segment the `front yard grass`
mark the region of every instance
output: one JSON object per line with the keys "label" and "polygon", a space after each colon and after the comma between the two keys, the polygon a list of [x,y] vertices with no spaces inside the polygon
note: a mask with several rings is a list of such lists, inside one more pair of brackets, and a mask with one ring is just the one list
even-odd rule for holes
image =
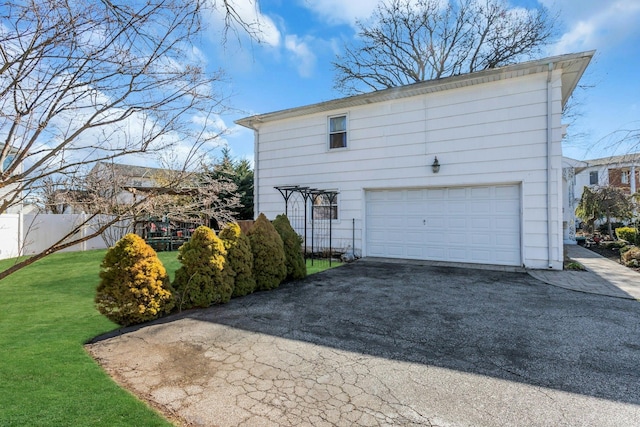
{"label": "front yard grass", "polygon": [[[0,426],[171,426],[168,421],[116,384],[84,350],[83,344],[90,339],[117,327],[94,308],[93,300],[98,282],[99,266],[105,250],[54,254],[0,281],[0,384]],[[0,261],[0,268],[7,267],[11,260]]]}
{"label": "front yard grass", "polygon": [[[99,267],[106,250],[53,254],[0,281],[0,426],[171,426],[167,420],[125,390],[119,387],[84,350],[83,344],[92,338],[118,327],[95,310],[93,301],[99,280]],[[180,266],[176,252],[159,252],[159,256],[171,277]],[[328,264],[315,261],[313,268],[308,262],[308,274],[328,269]],[[0,269],[6,268],[13,260],[2,260]]]}

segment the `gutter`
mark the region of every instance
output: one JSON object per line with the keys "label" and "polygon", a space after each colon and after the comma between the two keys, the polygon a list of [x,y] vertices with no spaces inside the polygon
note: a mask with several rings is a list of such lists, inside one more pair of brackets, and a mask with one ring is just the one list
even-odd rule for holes
{"label": "gutter", "polygon": [[547,211],[547,225],[548,247],[548,268],[553,268],[552,260],[553,256],[552,243],[552,215],[551,210],[552,198],[551,194],[552,186],[551,182],[552,176],[552,172],[551,168],[552,164],[552,82],[553,63],[549,62],[548,64],[547,87],[547,132],[546,136],[547,148]]}

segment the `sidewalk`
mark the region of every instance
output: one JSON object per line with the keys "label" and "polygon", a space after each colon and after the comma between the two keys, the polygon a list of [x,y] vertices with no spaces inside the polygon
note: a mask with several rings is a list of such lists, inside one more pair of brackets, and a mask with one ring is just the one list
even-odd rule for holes
{"label": "sidewalk", "polygon": [[640,300],[640,274],[615,262],[603,257],[592,251],[577,245],[566,245],[568,257],[582,264],[588,271],[529,270],[529,274],[535,278],[549,284],[568,289],[620,298]]}

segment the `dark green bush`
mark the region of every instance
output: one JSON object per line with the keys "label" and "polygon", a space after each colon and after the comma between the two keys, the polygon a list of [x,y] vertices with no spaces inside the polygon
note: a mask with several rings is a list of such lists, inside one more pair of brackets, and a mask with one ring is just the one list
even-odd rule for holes
{"label": "dark green bush", "polygon": [[123,326],[149,321],[169,312],[174,305],[174,300],[166,271],[154,250],[140,237],[134,234],[127,234],[108,250],[101,264],[100,281],[95,299],[97,309],[109,319]]}
{"label": "dark green bush", "polygon": [[625,240],[619,240],[615,241],[600,241],[599,246],[604,248],[613,250],[617,250],[624,247],[628,245],[628,242]]}
{"label": "dark green bush", "polygon": [[194,232],[190,240],[180,247],[178,258],[182,265],[176,272],[173,286],[175,290],[176,298],[180,309],[185,309],[193,307],[207,307],[213,304],[228,302],[233,292],[233,273],[226,266],[226,252],[222,240],[217,237],[212,229],[201,225]]}
{"label": "dark green bush", "polygon": [[630,249],[625,251],[621,256],[621,260],[626,266],[633,267],[640,267],[640,247],[631,247]]}
{"label": "dark green bush", "polygon": [[284,248],[282,240],[274,227],[262,212],[247,234],[249,239],[254,260],[254,274],[257,290],[268,290],[277,288],[287,275]]}
{"label": "dark green bush", "polygon": [[291,226],[289,221],[286,215],[278,215],[273,222],[274,227],[280,236],[283,242],[285,254],[285,262],[287,269],[286,280],[297,280],[306,277],[307,273],[302,247],[303,240],[301,236],[297,234]]}
{"label": "dark green bush", "polygon": [[227,251],[227,261],[228,265],[235,275],[234,278],[233,297],[243,296],[254,292],[256,288],[256,282],[253,273],[253,256],[250,243],[248,238],[241,230],[240,226],[236,223],[230,223],[219,234]]}
{"label": "dark green bush", "polygon": [[615,229],[616,236],[620,239],[628,242],[633,244],[637,244],[638,242],[637,230],[632,227],[620,227]]}

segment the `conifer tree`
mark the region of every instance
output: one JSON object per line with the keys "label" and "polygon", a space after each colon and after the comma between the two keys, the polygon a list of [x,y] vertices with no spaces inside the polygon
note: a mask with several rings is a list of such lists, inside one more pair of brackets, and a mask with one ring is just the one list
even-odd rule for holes
{"label": "conifer tree", "polygon": [[268,290],[277,288],[287,275],[284,248],[282,240],[272,224],[262,212],[252,227],[247,234],[250,242],[254,260],[254,274],[257,290]]}
{"label": "conifer tree", "polygon": [[126,235],[108,250],[102,262],[100,274],[101,281],[97,289],[95,300],[97,309],[109,319],[123,326],[149,321],[169,312],[174,305],[174,300],[166,271],[154,250],[140,237],[131,233]]}

